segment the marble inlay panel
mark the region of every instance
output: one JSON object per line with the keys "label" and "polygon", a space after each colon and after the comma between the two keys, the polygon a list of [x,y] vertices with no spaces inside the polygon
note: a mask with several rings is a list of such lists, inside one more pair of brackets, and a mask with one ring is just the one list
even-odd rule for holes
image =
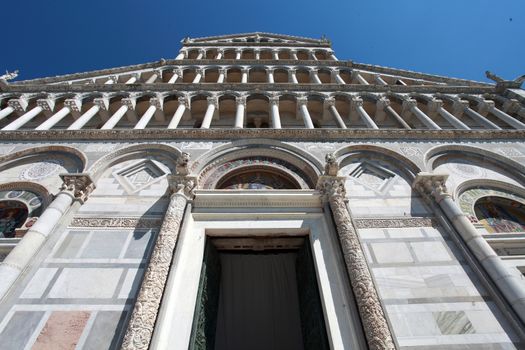
{"label": "marble inlay panel", "polygon": [[464,311],[443,311],[441,312],[434,312],[433,315],[436,322],[442,334],[446,335],[461,334],[472,334],[476,332],[472,324]]}

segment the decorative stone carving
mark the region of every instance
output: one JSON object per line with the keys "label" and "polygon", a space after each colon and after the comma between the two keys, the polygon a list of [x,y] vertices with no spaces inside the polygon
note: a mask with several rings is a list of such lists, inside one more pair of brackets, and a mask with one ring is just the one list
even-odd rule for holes
{"label": "decorative stone carving", "polygon": [[61,174],[59,175],[63,182],[61,189],[62,192],[67,192],[71,194],[73,198],[83,204],[87,199],[89,195],[96,187],[94,183],[89,174],[85,173],[79,173],[75,174]]}
{"label": "decorative stone carving", "polygon": [[332,176],[337,176],[339,170],[339,166],[337,162],[336,156],[332,153],[328,153],[325,157],[326,164],[325,165],[325,174]]}
{"label": "decorative stone carving", "polygon": [[189,198],[193,198],[193,191],[196,185],[196,177],[186,176],[188,167],[189,155],[184,155],[178,160],[177,169],[182,173],[168,176],[171,195],[170,202],[154,247],[148,267],[145,273],[124,339],[122,349],[131,350],[148,349],[150,344],[161,300],[167,279],[178,236],[181,223],[186,205]]}
{"label": "decorative stone carving", "polygon": [[417,190],[428,200],[430,196],[434,197],[437,203],[441,202],[444,198],[452,196],[448,192],[445,184],[449,174],[437,174],[420,172],[416,177],[413,183],[412,187]]}
{"label": "decorative stone carving", "polygon": [[27,180],[31,181],[38,180],[45,178],[53,174],[59,170],[63,166],[64,162],[58,159],[51,159],[35,163],[22,171],[19,177],[22,180]]}
{"label": "decorative stone carving", "polygon": [[435,218],[427,217],[396,217],[394,218],[370,218],[354,219],[353,222],[357,229],[380,228],[397,228],[420,227],[435,227],[439,225]]}
{"label": "decorative stone carving", "polygon": [[395,349],[391,332],[390,330],[375,287],[358,237],[345,203],[345,199],[346,193],[344,185],[346,178],[342,177],[324,175],[319,178],[318,189],[329,203],[332,211],[346,266],[347,271],[356,300],[368,345],[370,350],[389,349]]}
{"label": "decorative stone carving", "polygon": [[96,218],[76,217],[72,220],[70,227],[86,227],[90,228],[94,227],[103,228],[152,228],[160,227],[162,223],[162,219],[154,217],[150,218],[138,217]]}

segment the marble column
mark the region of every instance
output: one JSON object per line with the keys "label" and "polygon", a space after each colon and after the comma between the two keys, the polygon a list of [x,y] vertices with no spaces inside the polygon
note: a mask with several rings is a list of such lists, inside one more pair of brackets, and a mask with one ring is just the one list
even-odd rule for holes
{"label": "marble column", "polygon": [[282,128],[279,110],[279,97],[271,97],[269,100],[270,107],[270,111],[272,124],[272,128],[276,129],[280,129]]}
{"label": "marble column", "polygon": [[248,82],[248,78],[249,70],[248,68],[243,68],[241,71],[241,83],[246,83]]}
{"label": "marble column", "polygon": [[274,79],[274,70],[273,68],[269,68],[267,69],[268,83],[273,84],[275,82]]}
{"label": "marble column", "polygon": [[16,130],[18,129],[34,118],[44,110],[42,106],[37,105],[33,108],[21,116],[17,118],[2,129],[2,130],[6,131],[7,130]]}
{"label": "marble column", "polygon": [[176,69],[173,70],[173,75],[171,77],[168,81],[169,84],[173,84],[176,83],[177,79],[183,75],[182,70]]}
{"label": "marble column", "polygon": [[0,113],[0,120],[1,120],[10,115],[14,110],[14,108],[10,106],[7,106],[7,107],[1,110]]}
{"label": "marble column", "polygon": [[368,128],[375,129],[379,129],[377,125],[366,111],[363,106],[363,100],[360,98],[353,98],[351,102],[351,109],[353,109],[363,121]]}
{"label": "marble column", "polygon": [[[525,129],[525,124],[521,122],[499,109],[495,107],[494,101],[484,100],[478,103],[480,109],[492,114],[497,118],[516,129],[521,130]],[[482,114],[484,113],[479,112]]]}
{"label": "marble column", "polygon": [[151,84],[155,82],[160,76],[161,78],[161,72],[159,71],[155,71],[145,82],[145,84]]}
{"label": "marble column", "polygon": [[236,53],[235,59],[237,60],[240,60],[242,56],[242,50],[238,49],[235,51]]}
{"label": "marble column", "polygon": [[78,130],[82,128],[84,126],[98,113],[100,109],[100,105],[94,105],[74,122],[68,127],[68,130]]}
{"label": "marble column", "polygon": [[116,125],[126,113],[128,110],[128,106],[126,105],[122,105],[109,119],[102,127],[101,129],[113,129]]}
{"label": "marble column", "polygon": [[521,320],[525,323],[525,280],[522,275],[516,268],[506,265],[503,261],[494,251],[485,239],[459,207],[448,192],[445,184],[447,179],[448,175],[444,174],[428,173],[419,173],[414,181],[413,186],[416,189],[428,200],[434,200],[439,206],[472,253],[480,263],[509,303]]}
{"label": "marble column", "polygon": [[301,98],[297,99],[298,108],[303,120],[305,127],[309,129],[313,129],[315,128],[308,110],[307,105],[308,100],[305,98]]}
{"label": "marble column", "polygon": [[203,50],[199,50],[199,52],[196,58],[198,60],[203,59],[205,56],[205,51]]}
{"label": "marble column", "polygon": [[224,51],[222,50],[218,50],[215,59],[219,60],[220,58],[221,60],[224,54]]}
{"label": "marble column", "polygon": [[224,83],[226,78],[227,70],[225,68],[221,68],[220,70],[219,68],[219,74],[218,78],[217,83]]}
{"label": "marble column", "polygon": [[338,126],[338,127],[343,129],[347,129],[347,127],[337,109],[335,105],[335,99],[333,98],[329,98],[324,101],[328,105],[328,109],[332,117]]}
{"label": "marble column", "polygon": [[254,50],[254,56],[255,60],[260,60],[260,51],[258,50]]}
{"label": "marble column", "polygon": [[294,69],[290,69],[289,71],[289,75],[290,79],[289,80],[291,83],[298,84],[298,82],[296,74],[296,70]]}
{"label": "marble column", "polygon": [[168,129],[176,129],[178,126],[185,112],[189,107],[188,99],[181,97],[178,100],[179,104],[168,126]]}
{"label": "marble column", "polygon": [[329,52],[328,55],[329,55],[329,59],[337,61],[339,59],[335,56],[334,52]]}
{"label": "marble column", "polygon": [[417,101],[408,97],[407,99],[403,100],[402,104],[403,114],[411,113],[415,116],[426,126],[430,129],[441,130],[441,128],[423,112],[417,107]]}
{"label": "marble column", "polygon": [[63,217],[74,201],[79,201],[82,205],[95,187],[95,186],[88,174],[78,173],[80,174],[65,174],[61,175],[63,182],[61,190],[56,196],[52,203],[47,207],[34,224],[0,265],[0,278],[2,282],[0,285],[0,299],[4,297],[7,292],[20,275],[29,264],[47,239],[54,233],[53,230],[57,224]]}
{"label": "marble column", "polygon": [[358,236],[345,202],[346,198],[345,182],[347,177],[337,176],[338,167],[335,163],[335,156],[328,154],[325,174],[319,177],[317,188],[329,205],[337,232],[347,272],[359,312],[365,336],[370,350],[391,350],[395,349],[391,332],[375,286]]}
{"label": "marble column", "polygon": [[134,129],[145,129],[147,125],[155,114],[156,109],[155,105],[154,105],[150,103],[150,106],[149,106],[135,126]]}
{"label": "marble column", "polygon": [[206,112],[205,113],[201,126],[202,129],[206,129],[210,128],[213,117],[215,113],[218,108],[218,99],[214,97],[208,97],[207,100],[208,103]]}
{"label": "marble column", "polygon": [[294,60],[298,60],[297,54],[297,50],[290,50],[290,57]]}
{"label": "marble column", "polygon": [[428,108],[430,113],[437,113],[441,115],[448,122],[457,129],[469,130],[471,129],[443,107],[443,101],[438,99],[433,99],[428,102]]}
{"label": "marble column", "polygon": [[352,80],[357,80],[358,83],[364,85],[369,85],[368,81],[357,71],[352,71]]}
{"label": "marble column", "polygon": [[458,99],[453,99],[453,114],[461,116],[463,114],[465,114],[480,125],[484,126],[490,129],[502,130],[499,126],[489,120],[479,113],[470,108],[469,105],[470,105],[468,101],[457,98]]}
{"label": "marble column", "polygon": [[342,78],[340,75],[339,71],[335,70],[336,71],[332,71],[332,75],[334,80],[337,84],[346,84],[346,83]]}
{"label": "marble column", "polygon": [[197,69],[196,72],[196,74],[192,83],[200,83],[202,78],[203,78],[204,74],[205,74],[204,69]]}
{"label": "marble column", "polygon": [[279,50],[272,50],[272,56],[274,60],[279,60]]}
{"label": "marble column", "polygon": [[411,128],[399,114],[391,107],[389,98],[383,97],[376,101],[376,116],[379,111],[383,111],[384,113],[389,115],[393,118],[399,123],[400,123],[403,128],[410,130]]}
{"label": "marble column", "polygon": [[186,51],[181,51],[176,57],[175,59],[177,60],[181,60],[186,58]]}
{"label": "marble column", "polygon": [[136,82],[138,79],[138,75],[135,74],[126,81],[125,84],[131,84],[136,83]]}
{"label": "marble column", "polygon": [[237,106],[235,118],[235,123],[234,128],[243,128],[244,126],[245,116],[246,102],[246,98],[244,97],[239,97],[237,98],[236,99],[236,106]]}
{"label": "marble column", "polygon": [[377,84],[382,85],[388,85],[388,84],[379,74],[375,74],[377,75],[374,75],[374,79]]}
{"label": "marble column", "polygon": [[316,56],[314,51],[310,51],[309,54],[311,60],[318,61],[317,57]]}
{"label": "marble column", "polygon": [[126,331],[121,349],[126,350],[145,350],[149,349],[161,303],[177,242],[183,217],[189,202],[194,196],[193,190],[196,184],[197,178],[187,176],[187,172],[169,176],[170,201],[154,246],[150,260],[139,290],[137,299],[129,322]]}
{"label": "marble column", "polygon": [[322,82],[319,77],[318,75],[318,71],[316,69],[312,69],[311,71],[310,69],[310,74],[312,82],[316,84],[322,84]]}

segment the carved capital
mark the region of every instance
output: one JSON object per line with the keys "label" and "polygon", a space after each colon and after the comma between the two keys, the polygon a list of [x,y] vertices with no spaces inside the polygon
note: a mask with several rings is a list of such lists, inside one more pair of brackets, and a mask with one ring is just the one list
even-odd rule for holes
{"label": "carved capital", "polygon": [[402,113],[410,112],[413,108],[417,107],[417,102],[415,99],[407,98],[403,100],[402,105]]}
{"label": "carved capital", "polygon": [[502,107],[505,112],[510,113],[518,113],[519,111],[522,107],[518,100],[514,99],[508,99],[504,102]]}
{"label": "carved capital", "polygon": [[305,97],[298,97],[296,100],[297,105],[298,107],[303,105],[307,105],[308,101],[309,100]]}
{"label": "carved capital", "polygon": [[428,112],[431,113],[436,113],[443,105],[443,101],[439,99],[433,99],[429,101],[427,105],[428,107]]}
{"label": "carved capital", "polygon": [[327,107],[335,106],[335,98],[331,97],[329,97],[325,99],[324,102]]}
{"label": "carved capital", "polygon": [[63,182],[61,187],[61,191],[69,193],[73,198],[83,204],[87,199],[89,195],[96,187],[94,183],[89,174],[85,173],[78,173],[76,174],[61,174],[59,175]]}
{"label": "carved capital", "polygon": [[136,98],[130,97],[129,98],[125,98],[121,99],[122,106],[123,105],[124,105],[128,107],[128,110],[133,111],[135,110],[136,104]]}
{"label": "carved capital", "polygon": [[454,116],[455,115],[461,116],[464,113],[465,109],[469,108],[469,102],[465,100],[456,99],[455,101],[454,99],[452,106]]}
{"label": "carved capital", "polygon": [[55,105],[55,101],[51,99],[38,99],[37,102],[37,106],[41,107],[45,112],[52,112],[54,109]]}
{"label": "carved capital", "polygon": [[219,74],[223,74],[226,75],[227,73],[227,69],[225,68],[220,68],[219,70]]}
{"label": "carved capital", "polygon": [[345,183],[346,177],[333,176],[329,175],[323,175],[319,177],[316,187],[317,190],[321,193],[323,201],[328,202],[333,199],[337,197],[343,200],[346,196]]}
{"label": "carved capital", "polygon": [[184,97],[179,97],[178,99],[178,103],[185,106],[185,108],[189,109],[191,104],[190,105],[190,100],[188,98]]}
{"label": "carved capital", "polygon": [[28,104],[28,101],[27,100],[23,98],[18,98],[20,99],[12,99],[8,101],[8,106],[12,107],[15,111],[19,113],[23,113],[27,108]]}
{"label": "carved capital", "polygon": [[279,105],[279,97],[277,96],[273,96],[269,98],[269,101],[270,105]]}
{"label": "carved capital", "polygon": [[439,203],[444,199],[451,196],[448,192],[445,184],[449,174],[442,174],[426,173],[422,172],[417,175],[412,185],[412,187],[420,192],[423,196],[427,198],[432,197]]}
{"label": "carved capital", "polygon": [[163,109],[163,99],[158,97],[152,97],[154,98],[150,98],[150,105],[155,107],[158,111],[162,111]]}
{"label": "carved capital", "polygon": [[479,113],[482,115],[486,116],[489,112],[495,108],[495,102],[490,100],[482,100],[480,101],[479,101],[477,106],[478,112]]}
{"label": "carved capital", "polygon": [[363,105],[363,100],[359,97],[353,97],[351,100],[351,109],[356,109],[358,107],[362,107]]}
{"label": "carved capital", "polygon": [[382,110],[391,105],[389,104],[391,103],[389,99],[385,97],[382,97],[376,101],[376,109],[378,110]]}
{"label": "carved capital", "polygon": [[208,105],[214,105],[216,109],[217,107],[218,109],[218,98],[216,97],[208,97],[207,100]]}
{"label": "carved capital", "polygon": [[246,106],[246,101],[247,103],[246,96],[239,96],[241,97],[236,97],[236,105],[241,105]]}
{"label": "carved capital", "polygon": [[82,104],[80,100],[78,99],[66,99],[64,102],[64,106],[68,107],[71,111],[76,112],[80,112],[82,107]]}
{"label": "carved capital", "polygon": [[108,111],[109,109],[109,99],[105,97],[101,97],[103,98],[95,98],[93,101],[93,103],[99,107],[101,111]]}

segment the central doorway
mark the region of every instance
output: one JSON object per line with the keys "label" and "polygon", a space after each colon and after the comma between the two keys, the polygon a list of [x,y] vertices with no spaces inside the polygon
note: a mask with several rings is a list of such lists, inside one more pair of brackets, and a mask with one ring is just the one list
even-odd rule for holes
{"label": "central doorway", "polygon": [[189,349],[194,350],[262,350],[329,349],[322,308],[311,250],[308,236],[300,237],[245,238],[207,237]]}

